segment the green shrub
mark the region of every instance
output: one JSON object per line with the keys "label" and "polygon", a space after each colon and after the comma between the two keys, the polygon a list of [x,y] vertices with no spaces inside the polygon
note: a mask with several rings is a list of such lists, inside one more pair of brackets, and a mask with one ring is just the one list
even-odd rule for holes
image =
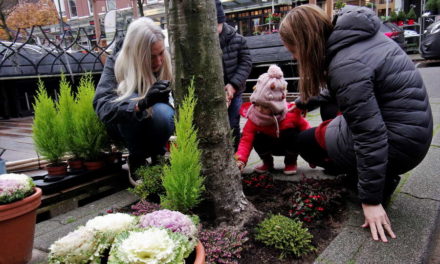
{"label": "green shrub", "polygon": [[290,253],[298,257],[311,252],[315,250],[315,247],[311,244],[311,240],[313,237],[309,232],[307,228],[302,228],[302,222],[280,215],[273,215],[267,218],[259,224],[256,230],[257,233],[255,239],[268,246],[274,247],[277,249],[281,250],[280,259]]}
{"label": "green shrub", "polygon": [[425,9],[428,10],[432,11],[436,11],[438,8],[437,0],[428,0],[425,5]]}
{"label": "green shrub", "polygon": [[416,20],[417,18],[417,16],[414,9],[412,8],[411,8],[408,13],[407,15],[407,19],[411,19]]}
{"label": "green shrub", "polygon": [[136,185],[134,188],[130,188],[129,191],[141,198],[142,200],[146,200],[150,194],[162,194],[164,190],[162,184],[163,164],[152,166],[143,166],[136,170],[135,174],[138,175],[141,180],[140,184]]}
{"label": "green shrub", "polygon": [[399,21],[404,21],[406,19],[406,15],[404,11],[402,10],[400,10],[397,15],[398,22]]}
{"label": "green shrub", "polygon": [[344,1],[339,0],[335,2],[334,6],[335,10],[339,10],[343,8],[344,6],[345,8],[346,3],[342,2]]}
{"label": "green shrub", "polygon": [[201,164],[200,159],[201,153],[198,147],[197,132],[193,124],[194,109],[196,104],[196,100],[194,94],[194,83],[192,80],[187,94],[178,110],[178,118],[175,119],[176,133],[176,143],[171,145],[170,158],[170,165],[165,165],[164,170],[163,184],[166,194],[161,197],[161,205],[165,208],[186,212],[195,207],[201,200],[201,194],[204,189],[203,183],[204,179],[201,175]]}
{"label": "green shrub", "polygon": [[73,159],[78,159],[81,154],[81,147],[74,139],[77,134],[76,131],[76,124],[73,118],[74,114],[75,100],[73,95],[71,86],[67,80],[64,74],[62,73],[60,83],[60,91],[59,93],[57,107],[60,118],[60,127],[62,135],[62,141],[66,148],[66,151],[73,155]]}
{"label": "green shrub", "polygon": [[390,22],[397,22],[398,18],[398,16],[396,12],[394,11],[393,10],[390,14],[389,19]]}
{"label": "green shrub", "polygon": [[62,140],[61,119],[56,110],[55,104],[51,98],[47,94],[45,86],[41,79],[38,82],[38,89],[35,102],[33,106],[34,108],[33,134],[32,136],[37,152],[52,163],[55,164],[59,164],[66,150]]}
{"label": "green shrub", "polygon": [[73,121],[76,127],[74,140],[74,144],[78,146],[81,151],[81,157],[89,161],[99,160],[102,154],[102,150],[107,142],[107,133],[104,124],[99,119],[93,108],[94,86],[92,76],[89,72],[81,78],[78,90],[73,116]]}

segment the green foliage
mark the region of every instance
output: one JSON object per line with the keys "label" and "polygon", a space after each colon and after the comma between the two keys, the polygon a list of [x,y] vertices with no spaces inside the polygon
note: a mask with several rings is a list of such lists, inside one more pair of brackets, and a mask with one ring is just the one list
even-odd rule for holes
{"label": "green foliage", "polygon": [[344,1],[339,0],[337,1],[336,1],[334,5],[336,10],[339,10],[346,6],[346,3],[342,2]]}
{"label": "green foliage", "polygon": [[194,93],[194,81],[192,80],[187,94],[183,100],[181,107],[178,110],[178,117],[175,121],[176,131],[176,143],[171,145],[170,164],[164,167],[163,185],[166,192],[165,196],[161,197],[161,205],[166,208],[183,212],[187,212],[201,201],[201,194],[204,189],[203,183],[204,179],[201,175],[201,164],[200,159],[201,153],[198,148],[197,131],[193,125],[194,111],[196,104],[196,99]]}
{"label": "green foliage", "polygon": [[373,9],[374,9],[375,5],[373,2],[368,2],[366,5],[366,7]]}
{"label": "green foliage", "polygon": [[389,19],[390,22],[397,22],[398,18],[397,13],[394,11],[393,10],[390,14]]}
{"label": "green foliage", "polygon": [[434,11],[434,12],[439,9],[440,9],[440,0],[428,0],[425,5],[425,9],[427,10]]}
{"label": "green foliage", "polygon": [[412,8],[411,8],[408,13],[407,15],[407,19],[411,19],[416,20],[417,18],[417,16],[414,9]]}
{"label": "green foliage", "polygon": [[66,150],[65,146],[62,139],[61,119],[56,110],[55,104],[52,99],[48,95],[45,86],[41,79],[38,81],[38,89],[35,102],[33,106],[34,108],[34,119],[32,128],[33,130],[33,139],[37,152],[52,163],[56,164],[60,162]]}
{"label": "green foliage", "polygon": [[141,180],[140,184],[136,185],[134,188],[130,188],[129,191],[141,198],[142,200],[146,200],[150,194],[162,194],[163,192],[162,180],[163,170],[163,164],[152,166],[143,166],[136,170],[135,174],[138,175]]}
{"label": "green foliage", "polygon": [[73,119],[75,103],[75,100],[73,95],[71,86],[67,80],[65,75],[61,74],[60,86],[60,90],[58,100],[57,107],[60,118],[60,127],[62,135],[62,141],[65,146],[67,151],[74,156],[75,159],[79,158],[81,151],[81,146],[77,144],[74,139],[77,134],[76,131],[76,124]]}
{"label": "green foliage", "polygon": [[309,232],[307,228],[303,228],[301,222],[297,220],[293,220],[281,215],[273,215],[267,218],[259,224],[256,230],[257,233],[255,239],[268,246],[274,247],[282,251],[280,257],[281,259],[290,253],[298,257],[316,250],[315,247],[311,244],[311,240],[313,237]]}
{"label": "green foliage", "polygon": [[78,90],[73,116],[73,121],[76,127],[75,132],[74,143],[81,151],[81,157],[90,161],[97,160],[100,158],[102,149],[107,141],[107,133],[104,124],[99,119],[93,108],[94,86],[92,76],[89,72],[81,78]]}
{"label": "green foliage", "polygon": [[400,10],[397,15],[398,22],[399,21],[404,21],[406,19],[406,15],[404,11],[402,10]]}

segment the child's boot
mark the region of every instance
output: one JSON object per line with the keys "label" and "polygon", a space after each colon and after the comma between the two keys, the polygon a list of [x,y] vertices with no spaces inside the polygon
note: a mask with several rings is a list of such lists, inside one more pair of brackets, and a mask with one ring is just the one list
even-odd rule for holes
{"label": "child's boot", "polygon": [[265,156],[260,156],[263,162],[263,164],[258,166],[254,168],[254,171],[258,173],[265,173],[274,168],[273,157],[270,155],[263,155]]}
{"label": "child's boot", "polygon": [[297,154],[287,154],[284,159],[285,167],[283,171],[285,175],[293,175],[297,173],[297,164],[296,162],[297,158]]}

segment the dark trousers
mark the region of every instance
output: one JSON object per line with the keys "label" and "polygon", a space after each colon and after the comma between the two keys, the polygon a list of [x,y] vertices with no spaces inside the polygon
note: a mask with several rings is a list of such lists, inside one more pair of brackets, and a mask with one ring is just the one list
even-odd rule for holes
{"label": "dark trousers", "polygon": [[240,108],[242,104],[242,96],[241,94],[236,96],[232,99],[230,104],[228,108],[228,115],[230,127],[232,130],[232,134],[234,138],[233,141],[235,152],[238,148],[238,145],[241,137],[240,128],[240,113],[239,115]]}
{"label": "dark trousers", "polygon": [[280,131],[280,138],[275,138],[271,136],[261,133],[256,134],[254,140],[254,148],[260,157],[265,163],[269,163],[273,162],[272,156],[285,156],[285,164],[291,164],[296,162],[298,151],[296,144],[296,139],[298,135],[299,131],[293,128]]}
{"label": "dark trousers", "polygon": [[144,160],[149,157],[155,158],[164,155],[165,151],[165,145],[174,131],[174,110],[169,104],[157,103],[152,108],[152,116],[141,121],[135,121],[116,124],[109,127],[109,133],[112,138],[122,140],[129,151],[130,159],[135,159]]}
{"label": "dark trousers", "polygon": [[[297,143],[298,151],[302,158],[311,164],[324,168],[328,173],[336,175],[339,174],[348,174],[353,181],[353,187],[357,189],[356,164],[353,164],[352,168],[340,169],[331,159],[326,150],[322,148],[316,141],[315,134],[316,127],[300,132],[297,137]],[[388,201],[390,197],[396,188],[400,181],[400,176],[392,170],[392,166],[388,166],[387,170],[383,193],[383,203]],[[335,118],[338,112],[337,106],[333,104],[322,104],[320,110],[323,121]]]}

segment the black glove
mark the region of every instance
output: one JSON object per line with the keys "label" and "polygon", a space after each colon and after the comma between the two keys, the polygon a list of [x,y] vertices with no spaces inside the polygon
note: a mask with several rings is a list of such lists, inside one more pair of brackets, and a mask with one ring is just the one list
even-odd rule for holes
{"label": "black glove", "polygon": [[148,91],[144,98],[139,101],[138,103],[138,107],[141,112],[157,103],[168,103],[169,101],[169,95],[171,91],[170,82],[171,81],[165,80],[160,80],[153,84]]}
{"label": "black glove", "polygon": [[296,107],[302,110],[311,111],[319,107],[321,103],[320,96],[314,96],[310,98],[309,99],[307,103],[302,102],[300,97],[296,98],[294,102]]}

